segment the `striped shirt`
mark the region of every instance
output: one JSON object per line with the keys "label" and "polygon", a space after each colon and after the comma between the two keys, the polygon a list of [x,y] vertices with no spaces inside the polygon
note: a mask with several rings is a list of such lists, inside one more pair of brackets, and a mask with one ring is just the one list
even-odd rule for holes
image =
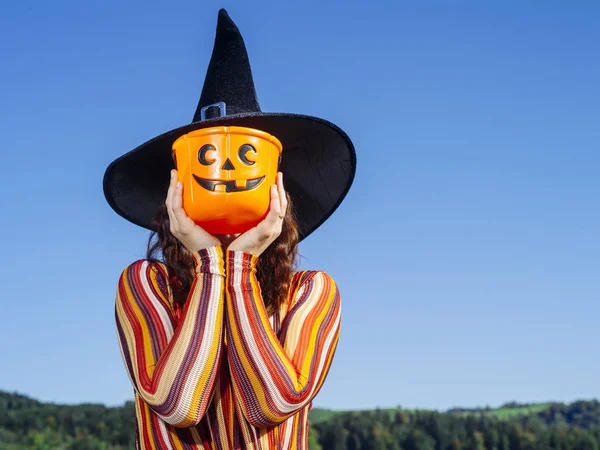
{"label": "striped shirt", "polygon": [[269,317],[263,302],[256,274],[257,256],[239,251],[224,250],[221,245],[197,251],[193,256],[195,276],[183,310],[175,308],[164,263],[139,260],[124,268],[118,283],[115,313],[119,346],[127,372],[134,389],[136,413],[136,449],[228,449],[308,449],[308,412],[328,373],[339,338],[341,314],[340,296],[335,282],[323,271],[299,271],[294,274],[288,297],[278,312]]}

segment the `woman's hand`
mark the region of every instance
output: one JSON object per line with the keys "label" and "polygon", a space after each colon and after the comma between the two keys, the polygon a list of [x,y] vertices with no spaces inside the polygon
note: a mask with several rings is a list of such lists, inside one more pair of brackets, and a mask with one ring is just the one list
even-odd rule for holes
{"label": "woman's hand", "polygon": [[170,183],[165,204],[166,204],[170,222],[170,231],[184,246],[190,253],[194,253],[199,250],[213,246],[221,245],[221,242],[215,236],[211,235],[189,218],[182,207],[182,194],[183,188],[182,183],[177,181],[177,171],[172,169]]}
{"label": "woman's hand", "polygon": [[242,251],[258,256],[281,234],[283,220],[287,209],[287,199],[283,185],[283,174],[279,172],[277,178],[277,184],[271,186],[270,195],[271,199],[270,206],[270,210],[266,218],[255,227],[242,234],[230,244],[227,250]]}

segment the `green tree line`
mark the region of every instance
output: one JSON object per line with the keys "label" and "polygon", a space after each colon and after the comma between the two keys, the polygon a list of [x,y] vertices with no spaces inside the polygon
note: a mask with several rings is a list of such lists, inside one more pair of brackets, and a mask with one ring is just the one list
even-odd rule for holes
{"label": "green tree line", "polygon": [[[563,450],[600,450],[600,403],[594,400],[574,402],[570,404],[551,403],[540,406],[510,404],[498,409],[454,409],[447,412],[394,409],[380,409],[365,411],[331,411],[315,408],[309,414],[309,446],[311,450]],[[134,450],[135,411],[133,402],[127,402],[121,407],[108,407],[98,404],[63,405],[41,402],[19,394],[0,391],[0,450]]]}

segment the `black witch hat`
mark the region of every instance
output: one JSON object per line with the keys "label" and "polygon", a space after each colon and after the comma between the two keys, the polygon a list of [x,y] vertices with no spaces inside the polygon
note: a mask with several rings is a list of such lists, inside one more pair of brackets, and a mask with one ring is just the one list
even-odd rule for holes
{"label": "black witch hat", "polygon": [[277,137],[283,146],[279,171],[284,173],[284,187],[291,197],[298,220],[300,239],[305,238],[326,220],[337,208],[349,190],[355,174],[356,158],[353,144],[347,135],[335,125],[323,119],[299,114],[262,112],[258,103],[247,53],[241,34],[225,10],[219,12],[215,44],[198,106],[191,123],[165,133],[143,144],[112,162],[106,170],[103,182],[104,194],[111,207],[128,221],[154,231],[153,220],[159,207],[164,204],[168,188],[170,171],[175,166],[171,156],[172,145],[177,138],[194,130],[216,126],[227,125],[253,128],[265,131]]}

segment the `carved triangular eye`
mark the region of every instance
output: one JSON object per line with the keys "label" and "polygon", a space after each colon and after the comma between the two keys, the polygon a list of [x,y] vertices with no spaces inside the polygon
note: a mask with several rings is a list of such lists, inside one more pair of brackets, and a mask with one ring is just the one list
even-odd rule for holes
{"label": "carved triangular eye", "polygon": [[246,165],[250,166],[255,164],[255,161],[251,161],[247,159],[246,154],[249,152],[257,153],[256,149],[252,146],[248,144],[244,144],[239,148],[238,153],[239,159]]}

